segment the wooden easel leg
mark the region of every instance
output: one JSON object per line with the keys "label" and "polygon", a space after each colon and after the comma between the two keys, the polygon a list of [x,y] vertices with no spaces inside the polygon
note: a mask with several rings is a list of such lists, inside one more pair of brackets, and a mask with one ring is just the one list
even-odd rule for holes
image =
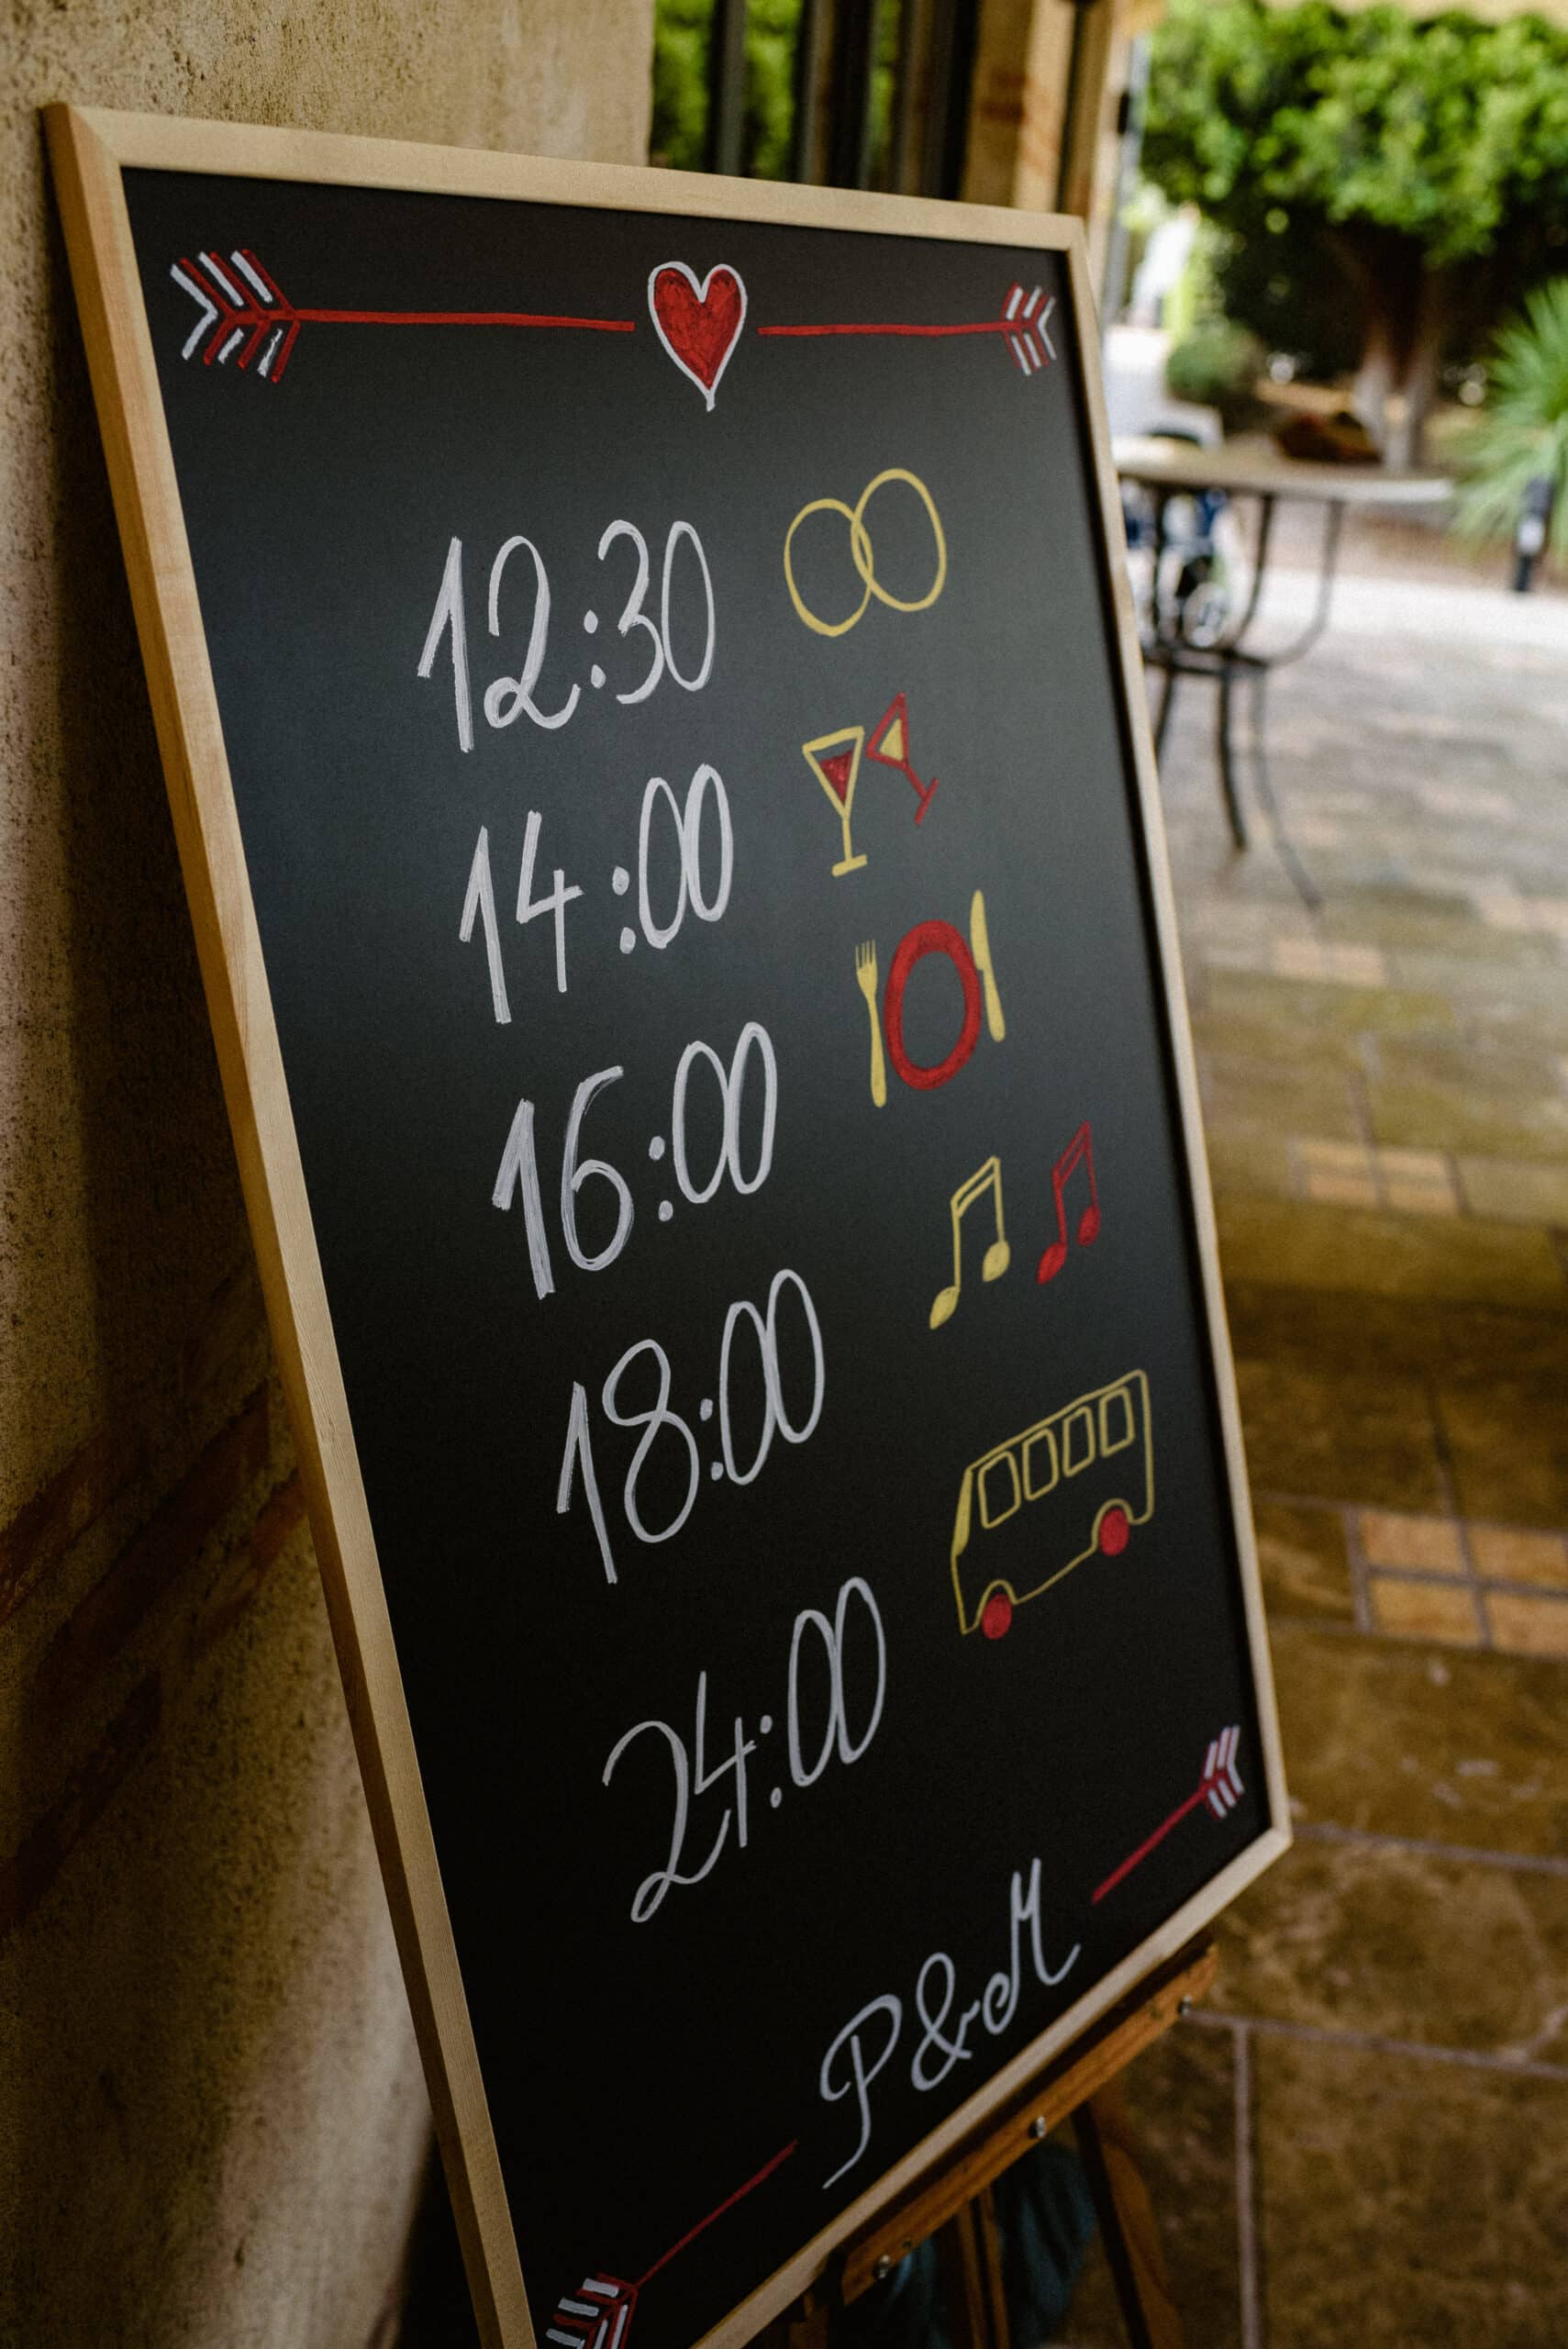
{"label": "wooden easel leg", "polygon": [[1104,2243],[1131,2349],[1184,2349],[1184,2329],[1171,2293],[1150,2195],[1138,2166],[1130,2121],[1120,2084],[1113,2080],[1076,2109],[1072,2119],[1084,2171],[1101,2225]]}
{"label": "wooden easel leg", "polygon": [[1010,2332],[1003,2280],[1000,2232],[996,2215],[994,2189],[989,2184],[982,2189],[973,2205],[979,2232],[983,2276],[993,2349],[1010,2349]]}
{"label": "wooden easel leg", "polygon": [[992,2188],[988,2184],[950,2219],[936,2236],[950,2330],[956,2349],[1010,2349],[1010,2332],[1003,2282],[1000,2233]]}
{"label": "wooden easel leg", "polygon": [[984,2271],[984,2242],[975,2202],[967,2202],[936,2234],[945,2305],[954,2349],[990,2349],[988,2324],[988,2298]]}
{"label": "wooden easel leg", "polygon": [[828,2302],[809,2288],[782,2321],[784,2331],[784,2349],[827,2349],[828,2334]]}

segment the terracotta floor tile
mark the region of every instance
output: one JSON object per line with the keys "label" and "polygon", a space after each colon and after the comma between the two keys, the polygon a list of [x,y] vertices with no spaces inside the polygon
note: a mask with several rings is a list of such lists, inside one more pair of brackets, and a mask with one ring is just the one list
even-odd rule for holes
{"label": "terracotta floor tile", "polygon": [[[1288,1068],[1296,1096],[1308,1081],[1318,1089],[1344,1085],[1347,1078],[1359,1078],[1362,1066],[1358,1032],[1340,1023],[1308,1025],[1267,999],[1245,1013],[1215,1008],[1212,992],[1218,982],[1211,976],[1206,986],[1203,1007],[1192,1023],[1200,1059],[1220,1057],[1243,1068],[1249,1063],[1262,1067],[1283,1062]],[[1259,974],[1259,984],[1266,984],[1266,974]]]}
{"label": "terracotta floor tile", "polygon": [[1468,1584],[1414,1581],[1377,1573],[1371,1579],[1370,1594],[1373,1620],[1379,1631],[1391,1635],[1462,1646],[1478,1646],[1482,1641],[1482,1625],[1475,1597]]}
{"label": "terracotta floor tile", "polygon": [[1442,983],[1430,975],[1434,964],[1444,961],[1491,962],[1521,967],[1548,968],[1555,959],[1556,941],[1535,932],[1511,932],[1494,929],[1479,921],[1473,908],[1454,906],[1442,913],[1404,897],[1385,899],[1370,909],[1345,892],[1341,899],[1324,907],[1324,926],[1376,931],[1391,985],[1419,989]]}
{"label": "terracotta floor tile", "polygon": [[1260,2037],[1254,2050],[1260,2158],[1261,2241],[1268,2349],[1543,2349],[1568,2339],[1568,2083],[1514,2077],[1344,2046]]}
{"label": "terracotta floor tile", "polygon": [[1363,1174],[1331,1172],[1308,1166],[1304,1172],[1302,1188],[1305,1197],[1318,1203],[1375,1209],[1379,1204],[1376,1186],[1370,1171]]}
{"label": "terracotta floor tile", "polygon": [[1207,981],[1211,974],[1218,972],[1247,972],[1263,967],[1266,962],[1266,950],[1240,941],[1205,942],[1200,949],[1199,969]]}
{"label": "terracotta floor tile", "polygon": [[1440,1188],[1448,1186],[1449,1177],[1446,1157],[1440,1152],[1391,1148],[1383,1148],[1376,1151],[1376,1160],[1381,1172],[1386,1179]]}
{"label": "terracotta floor tile", "polygon": [[1387,1033],[1409,1030],[1436,1032],[1453,1031],[1456,1018],[1450,996],[1438,990],[1351,988],[1331,982],[1293,979],[1259,970],[1243,978],[1217,971],[1209,979],[1207,1008],[1217,1023],[1234,1021],[1247,1024],[1264,1017],[1301,1036],[1321,1038],[1326,1032],[1340,1031],[1353,1039],[1366,1032]]}
{"label": "terracotta floor tile", "polygon": [[1396,1212],[1454,1218],[1460,1212],[1460,1201],[1450,1186],[1389,1181],[1385,1184],[1385,1201],[1389,1209]]}
{"label": "terracotta floor tile", "polygon": [[1362,987],[1381,988],[1386,985],[1387,968],[1385,953],[1381,948],[1368,945],[1341,944],[1329,946],[1326,951],[1330,976]]}
{"label": "terracotta floor tile", "polygon": [[1288,907],[1238,897],[1209,895],[1189,897],[1181,909],[1182,932],[1206,941],[1217,939],[1253,944],[1265,952],[1281,930],[1304,937],[1311,935],[1310,918],[1299,903]]}
{"label": "terracotta floor tile", "polygon": [[1338,1510],[1307,1508],[1262,1499],[1254,1503],[1254,1527],[1265,1602],[1271,1612],[1318,1616],[1351,1622],[1355,1610],[1342,1522]]}
{"label": "terracotta floor tile", "polygon": [[1358,1291],[1376,1297],[1497,1304],[1541,1311],[1568,1312],[1568,1288],[1561,1261],[1545,1233],[1500,1224],[1470,1222],[1440,1227],[1389,1215],[1332,1209],[1311,1203],[1282,1203],[1249,1198],[1223,1201],[1218,1213],[1222,1264],[1226,1280]]}
{"label": "terracotta floor tile", "polygon": [[1568,1103],[1545,1091],[1494,1106],[1473,1088],[1428,1083],[1373,1081],[1367,1091],[1373,1134],[1382,1142],[1444,1142],[1456,1152],[1500,1154],[1558,1163],[1568,1153]]}
{"label": "terracotta floor tile", "polygon": [[1454,990],[1451,1000],[1458,1030],[1466,1041],[1509,1052],[1541,1052],[1559,1056],[1568,1045],[1568,990],[1563,987],[1562,970],[1507,974],[1494,985],[1484,972],[1473,973],[1470,985]]}
{"label": "terracotta floor tile", "polygon": [[1486,1308],[1442,1306],[1435,1310],[1429,1359],[1440,1367],[1442,1385],[1461,1387],[1473,1385],[1485,1386],[1502,1378],[1538,1384],[1542,1394],[1568,1395],[1568,1322],[1547,1317]]}
{"label": "terracotta floor tile", "polygon": [[1417,1381],[1361,1378],[1245,1359],[1236,1365],[1251,1476],[1261,1490],[1365,1502],[1427,1514],[1441,1509],[1444,1493],[1432,1419],[1424,1387]]}
{"label": "terracotta floor tile", "polygon": [[1494,1640],[1499,1648],[1523,1654],[1568,1659],[1568,1598],[1487,1592],[1484,1602],[1491,1625]]}
{"label": "terracotta floor tile", "polygon": [[1529,1161],[1560,1161],[1568,1155],[1568,1101],[1557,1084],[1551,1056],[1538,1052],[1483,1051],[1456,1039],[1392,1036],[1379,1040],[1376,1068],[1369,1078],[1368,1094],[1374,1135],[1380,1144],[1417,1145]]}
{"label": "terracotta floor tile", "polygon": [[1458,1649],[1439,1652],[1403,1641],[1351,1635],[1312,1624],[1281,1620],[1271,1628],[1287,1781],[1304,1818],[1371,1832],[1504,1852],[1568,1857],[1568,1675],[1560,1663],[1545,1658]]}
{"label": "terracotta floor tile", "polygon": [[[1224,1916],[1218,1927],[1221,1969],[1213,2001],[1229,2012],[1568,2066],[1568,1880],[1382,1843],[1300,1840]],[[1465,1920],[1462,1936],[1451,1931],[1456,1915]]]}
{"label": "terracotta floor tile", "polygon": [[1479,918],[1490,927],[1517,932],[1526,930],[1530,927],[1524,901],[1516,893],[1483,890],[1475,894],[1474,902]]}
{"label": "terracotta floor tile", "polygon": [[1504,1221],[1568,1226],[1568,1163],[1534,1163],[1464,1155],[1458,1162],[1459,1177],[1465,1199],[1474,1215]]}
{"label": "terracotta floor tile", "polygon": [[1440,816],[1452,816],[1488,822],[1508,823],[1516,814],[1515,801],[1506,793],[1486,786],[1430,784],[1418,786],[1418,796],[1423,805]]}
{"label": "terracotta floor tile", "polygon": [[1472,1553],[1478,1572],[1485,1577],[1507,1582],[1519,1582],[1568,1589],[1568,1536],[1559,1533],[1473,1524],[1468,1530]]}
{"label": "terracotta floor tile", "polygon": [[1461,1575],[1465,1564],[1459,1527],[1451,1520],[1440,1517],[1408,1515],[1387,1511],[1362,1509],[1358,1515],[1358,1529],[1362,1549],[1369,1564],[1375,1567],[1414,1569]]}
{"label": "terracotta floor tile", "polygon": [[[1293,904],[1271,844],[1232,853],[1213,774],[1212,699],[1180,703],[1162,768],[1184,928],[1246,967],[1203,967],[1200,1054],[1209,1129],[1235,1147],[1219,1208],[1228,1311],[1238,1356],[1289,1784],[1302,1820],[1400,1841],[1299,1843],[1222,1921],[1223,2002],[1273,2025],[1361,2034],[1360,2045],[1251,2037],[1266,2349],[1549,2349],[1568,2336],[1568,2083],[1378,2053],[1366,2041],[1411,2039],[1491,2063],[1568,2064],[1568,1877],[1481,1864],[1464,1850],[1568,1859],[1568,796],[1562,787],[1568,673],[1560,653],[1498,642],[1450,648],[1331,631],[1310,660],[1277,678],[1271,744],[1281,801],[1328,902],[1311,921]],[[1193,2349],[1234,2338],[1235,2269],[1184,2311]],[[1351,1509],[1383,1631],[1357,1632],[1341,1535]],[[1510,1586],[1484,1598],[1499,1646],[1485,1649],[1456,1519],[1463,1514],[1484,1574]],[[1228,2147],[1230,2124],[1217,2099],[1207,2122]],[[1085,2349],[1119,2340],[1113,2317]]]}
{"label": "terracotta floor tile", "polygon": [[1254,1054],[1232,1055],[1206,1045],[1199,1054],[1202,1096],[1207,1125],[1221,1130],[1238,1122],[1279,1133],[1306,1128],[1326,1137],[1356,1140],[1361,1133],[1362,1115],[1351,1078],[1347,1072],[1303,1069],[1275,1056],[1273,1060]]}
{"label": "terracotta floor tile", "polygon": [[1329,1173],[1370,1175],[1372,1163],[1371,1153],[1364,1142],[1302,1138],[1293,1141],[1291,1145],[1295,1156],[1305,1168]]}
{"label": "terracotta floor tile", "polygon": [[1437,1410],[1448,1450],[1458,1510],[1464,1518],[1554,1529],[1568,1525],[1568,1413],[1562,1390],[1554,1382],[1497,1379],[1489,1384],[1452,1387],[1445,1377],[1436,1389]]}
{"label": "terracotta floor tile", "polygon": [[[1459,1317],[1452,1346],[1462,1344],[1492,1360],[1504,1347],[1498,1328],[1533,1334],[1544,1330],[1560,1337],[1562,1361],[1568,1365],[1568,1321],[1511,1313],[1479,1312],[1473,1329],[1471,1310],[1345,1291],[1291,1288],[1231,1279],[1226,1283],[1227,1309],[1235,1353],[1332,1375],[1410,1378],[1425,1384],[1439,1350],[1448,1344],[1447,1324],[1451,1310]],[[1529,1348],[1531,1375],[1541,1359],[1555,1360],[1554,1352]]]}
{"label": "terracotta floor tile", "polygon": [[1270,951],[1270,965],[1275,974],[1304,979],[1321,980],[1326,976],[1324,952],[1321,942],[1315,939],[1276,941]]}
{"label": "terracotta floor tile", "polygon": [[1491,934],[1477,927],[1472,952],[1461,953],[1413,950],[1396,952],[1389,956],[1391,981],[1398,990],[1415,993],[1440,992],[1448,996],[1462,1029],[1480,1018],[1518,1044],[1536,1049],[1556,1039],[1557,1022],[1564,1018],[1560,956],[1536,940],[1525,941],[1529,959],[1492,960],[1485,948]]}
{"label": "terracotta floor tile", "polygon": [[1256,1193],[1284,1198],[1291,1194],[1291,1167],[1286,1143],[1276,1136],[1263,1132],[1211,1127],[1206,1136],[1211,1182],[1216,1192]]}
{"label": "terracotta floor tile", "polygon": [[[1292,833],[1298,849],[1322,852],[1337,852],[1350,845],[1351,837],[1345,826],[1325,816],[1296,814],[1292,821]],[[1384,966],[1380,955],[1371,968],[1371,984],[1377,984],[1382,978]],[[1368,984],[1353,967],[1345,970],[1342,975],[1357,984]]]}

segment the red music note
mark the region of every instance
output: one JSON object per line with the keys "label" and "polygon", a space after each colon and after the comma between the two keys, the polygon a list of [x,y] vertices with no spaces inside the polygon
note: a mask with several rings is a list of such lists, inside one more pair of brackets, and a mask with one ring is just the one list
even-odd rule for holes
{"label": "red music note", "polygon": [[1084,1121],[1062,1154],[1052,1172],[1052,1183],[1059,1237],[1046,1248],[1039,1262],[1037,1279],[1041,1286],[1052,1280],[1063,1267],[1068,1254],[1067,1227],[1063,1194],[1068,1180],[1082,1161],[1086,1168],[1092,1199],[1078,1219],[1076,1237],[1080,1246],[1091,1245],[1098,1234],[1101,1221],[1089,1121]]}

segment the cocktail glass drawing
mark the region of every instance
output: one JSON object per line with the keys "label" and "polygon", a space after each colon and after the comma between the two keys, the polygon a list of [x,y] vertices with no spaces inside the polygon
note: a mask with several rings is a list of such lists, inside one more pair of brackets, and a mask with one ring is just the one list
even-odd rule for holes
{"label": "cocktail glass drawing", "polygon": [[857,726],[834,730],[802,745],[803,755],[834,807],[842,829],[843,856],[831,869],[836,878],[865,865],[867,857],[854,852],[851,830],[851,815],[865,739],[865,728]]}
{"label": "cocktail glass drawing", "polygon": [[929,785],[923,785],[913,768],[909,724],[905,694],[897,693],[874,729],[865,751],[866,757],[902,774],[920,801],[914,822],[919,827],[939,783],[935,777]]}

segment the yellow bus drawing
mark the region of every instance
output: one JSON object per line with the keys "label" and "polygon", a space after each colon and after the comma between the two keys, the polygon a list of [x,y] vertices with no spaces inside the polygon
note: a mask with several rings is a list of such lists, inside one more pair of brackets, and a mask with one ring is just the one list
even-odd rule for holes
{"label": "yellow bus drawing", "polygon": [[1009,1629],[1015,1608],[1045,1591],[1096,1551],[1114,1557],[1126,1549],[1131,1529],[1152,1517],[1154,1495],[1149,1389],[1146,1373],[1137,1369],[1053,1412],[987,1453],[964,1470],[952,1536],[951,1565],[961,1630],[998,1640]]}

